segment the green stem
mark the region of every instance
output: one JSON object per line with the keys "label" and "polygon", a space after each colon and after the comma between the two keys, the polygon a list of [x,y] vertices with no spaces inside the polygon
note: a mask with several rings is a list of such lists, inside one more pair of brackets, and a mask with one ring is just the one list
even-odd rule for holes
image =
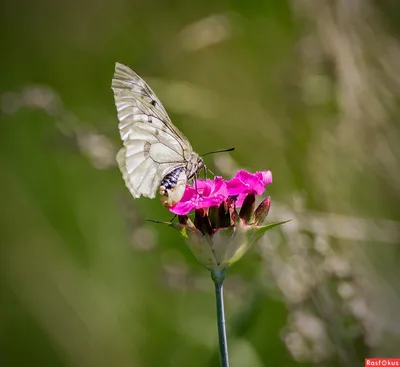
{"label": "green stem", "polygon": [[217,321],[218,331],[219,347],[221,363],[221,367],[229,367],[228,352],[226,332],[224,305],[223,294],[223,282],[225,278],[225,273],[218,270],[211,270],[211,276],[213,281],[215,285],[216,303],[217,311]]}

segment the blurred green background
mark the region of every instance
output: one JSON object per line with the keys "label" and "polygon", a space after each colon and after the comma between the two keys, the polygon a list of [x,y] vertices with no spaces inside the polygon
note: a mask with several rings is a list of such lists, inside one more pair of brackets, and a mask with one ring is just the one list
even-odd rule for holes
{"label": "blurred green background", "polygon": [[110,85],[116,60],[130,66],[149,83],[198,153],[235,146],[235,152],[206,158],[210,169],[228,179],[239,166],[254,171],[269,168],[273,173],[271,220],[294,219],[291,223],[268,233],[259,245],[230,270],[226,283],[227,328],[232,366],[362,366],[364,357],[400,357],[400,204],[400,171],[400,82],[399,3],[395,1],[341,0],[244,1],[67,1],[40,0],[15,2],[3,1],[0,6],[1,53],[0,62],[0,223],[1,233],[0,268],[0,366],[219,366],[213,288],[208,272],[198,264],[174,230],[148,222],[144,219],[170,220],[172,215],[156,200],[132,199],[116,166],[114,157],[120,145],[116,114]]}

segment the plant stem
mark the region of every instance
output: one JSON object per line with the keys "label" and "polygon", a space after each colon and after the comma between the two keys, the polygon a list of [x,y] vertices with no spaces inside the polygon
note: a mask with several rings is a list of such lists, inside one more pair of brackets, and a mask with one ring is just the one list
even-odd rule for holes
{"label": "plant stem", "polygon": [[227,344],[225,314],[224,310],[223,289],[223,282],[225,278],[225,273],[215,269],[211,271],[211,276],[213,281],[215,285],[216,305],[217,309],[217,323],[218,329],[219,349],[220,353],[221,367],[229,367],[228,350]]}

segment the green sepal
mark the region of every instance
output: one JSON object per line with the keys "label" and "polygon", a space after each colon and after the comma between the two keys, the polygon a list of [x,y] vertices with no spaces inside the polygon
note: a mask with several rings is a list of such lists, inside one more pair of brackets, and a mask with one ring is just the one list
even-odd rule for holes
{"label": "green sepal", "polygon": [[179,231],[180,231],[184,228],[192,228],[194,229],[195,227],[193,223],[190,219],[191,218],[186,217],[185,219],[185,223],[173,223],[172,221],[168,222],[163,221],[159,221],[151,219],[146,219],[146,221],[159,224],[163,224],[168,226]]}
{"label": "green sepal", "polygon": [[194,228],[183,227],[180,232],[190,250],[200,263],[204,265],[207,269],[211,270],[216,267],[217,267],[217,263],[214,254],[212,250],[212,240],[208,234],[203,235],[198,229]]}
{"label": "green sepal", "polygon": [[291,219],[289,220],[272,223],[262,226],[250,228],[246,233],[248,241],[252,244],[253,244],[259,240],[265,233],[267,231],[275,227],[286,223],[292,221]]}
{"label": "green sepal", "polygon": [[221,228],[216,231],[213,236],[211,244],[213,252],[217,262],[218,266],[222,264],[226,259],[226,255],[228,250],[232,244],[235,238],[237,229],[234,225],[229,227]]}
{"label": "green sepal", "polygon": [[261,227],[249,226],[243,226],[238,228],[239,232],[236,235],[236,239],[237,243],[235,245],[235,241],[231,241],[232,244],[229,248],[228,246],[225,258],[225,262],[221,264],[223,269],[228,268],[244,256],[244,255],[252,246],[256,244],[259,239],[270,229],[279,225],[289,222],[290,220],[279,222],[269,224]]}

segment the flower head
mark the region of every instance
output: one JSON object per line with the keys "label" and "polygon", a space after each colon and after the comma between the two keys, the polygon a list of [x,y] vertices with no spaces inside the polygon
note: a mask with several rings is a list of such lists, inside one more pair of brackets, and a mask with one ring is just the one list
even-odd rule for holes
{"label": "flower head", "polygon": [[198,209],[208,208],[213,206],[217,206],[229,196],[226,183],[221,177],[215,177],[214,180],[201,180],[199,179],[194,182],[193,187],[187,185],[183,196],[179,203],[169,208],[169,210],[175,214],[182,215],[186,214],[193,210]]}
{"label": "flower head", "polygon": [[175,214],[184,215],[195,209],[201,209],[219,205],[229,197],[236,196],[235,203],[237,207],[241,207],[247,194],[262,195],[267,185],[272,184],[272,175],[270,171],[261,171],[253,174],[243,170],[239,170],[233,179],[226,181],[220,177],[215,177],[214,180],[201,180],[199,179],[194,182],[193,186],[187,185],[183,196],[179,203],[168,209]]}
{"label": "flower head", "polygon": [[[222,271],[241,258],[254,243],[268,230],[284,222],[274,223],[265,225],[265,221],[268,214],[271,203],[270,197],[267,197],[255,208],[256,196],[264,193],[265,189],[272,181],[272,175],[270,171],[257,172],[253,174],[242,170],[237,172],[233,179],[226,181],[220,177],[216,177],[212,180],[196,180],[192,186],[187,185],[183,196],[180,202],[168,209],[178,215],[178,224],[168,223],[178,229],[193,253],[201,263],[209,269]],[[194,210],[193,220],[186,214]]]}

